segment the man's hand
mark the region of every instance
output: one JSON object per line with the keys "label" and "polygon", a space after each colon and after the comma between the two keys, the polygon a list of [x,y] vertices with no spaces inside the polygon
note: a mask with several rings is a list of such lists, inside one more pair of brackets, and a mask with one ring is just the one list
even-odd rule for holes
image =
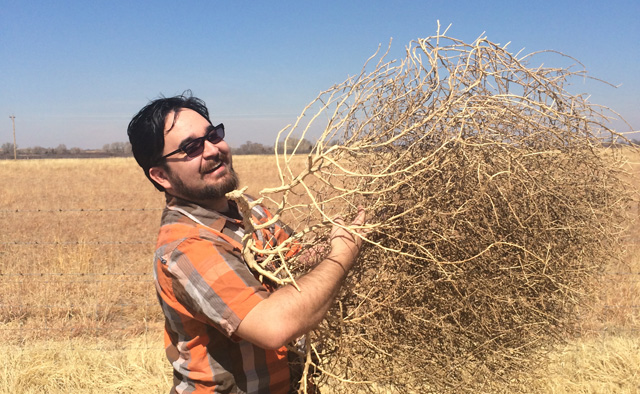
{"label": "man's hand", "polygon": [[[364,230],[360,228],[353,229],[351,232],[342,227],[346,224],[340,216],[334,220],[338,224],[333,226],[330,236],[331,251],[326,259],[336,260],[347,266],[343,267],[347,270],[353,265],[362,245],[362,239],[360,235],[364,235]],[[357,215],[352,222],[351,226],[361,227],[365,224],[366,215],[363,207],[359,206]]]}
{"label": "man's hand", "polygon": [[[338,216],[333,221],[339,224],[333,226],[330,235],[329,240],[315,243],[309,248],[303,251],[298,258],[298,263],[307,268],[312,268],[329,256],[329,252],[335,252],[335,258],[343,259],[348,258],[349,254],[353,254],[356,258],[362,243],[362,239],[358,236],[353,234],[353,232],[360,234],[367,234],[361,228],[349,231],[340,226],[345,226],[343,219]],[[365,213],[364,208],[358,206],[358,212],[351,225],[354,226],[362,226],[365,222]],[[359,250],[354,253],[354,247]]]}
{"label": "man's hand", "polygon": [[328,256],[324,259],[308,273],[296,281],[300,291],[291,285],[280,288],[254,307],[241,322],[235,334],[261,347],[275,349],[308,332],[314,328],[322,321],[333,302],[348,271],[352,267],[359,252],[362,242],[360,235],[366,232],[360,227],[365,224],[366,216],[363,208],[359,207],[357,214],[351,225],[361,228],[353,230],[354,234],[344,228],[344,220],[338,218],[331,232],[330,239],[331,250]]}

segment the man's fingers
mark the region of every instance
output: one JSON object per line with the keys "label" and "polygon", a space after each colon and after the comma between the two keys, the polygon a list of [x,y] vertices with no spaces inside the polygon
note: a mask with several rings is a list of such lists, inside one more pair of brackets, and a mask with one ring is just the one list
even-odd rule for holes
{"label": "man's fingers", "polygon": [[[354,231],[360,233],[364,233],[364,230],[360,229],[356,229],[349,231],[338,226],[346,226],[346,222],[344,220],[342,216],[339,215],[334,218],[334,223],[338,225],[333,227],[332,232],[332,237],[348,237],[348,239],[354,240],[353,235],[350,231]],[[356,215],[350,225],[351,226],[363,226],[366,222],[366,212],[362,206],[358,206],[358,211]]]}
{"label": "man's fingers", "polygon": [[[334,225],[331,231],[330,240],[332,251],[341,254],[347,253],[354,258],[358,255],[362,242],[362,238],[358,235],[364,233],[364,229],[349,229],[345,228],[345,222],[342,217],[338,216],[334,218]],[[363,226],[366,222],[366,215],[363,207],[359,206],[358,211],[350,226],[358,227]]]}
{"label": "man's fingers", "polygon": [[356,216],[352,222],[352,226],[353,225],[359,226],[364,225],[366,218],[366,214],[364,209],[362,206],[358,206],[358,211]]}

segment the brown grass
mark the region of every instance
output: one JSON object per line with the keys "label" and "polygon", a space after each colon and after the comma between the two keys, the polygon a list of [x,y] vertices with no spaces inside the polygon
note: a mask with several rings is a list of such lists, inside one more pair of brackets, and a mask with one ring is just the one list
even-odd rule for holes
{"label": "brown grass", "polygon": [[530,383],[532,392],[564,394],[591,393],[638,393],[640,389],[640,342],[637,336],[625,335],[607,335],[597,338],[586,338],[572,342],[550,354],[548,363]]}
{"label": "brown grass", "polygon": [[[60,393],[72,391],[92,393],[168,392],[170,369],[162,348],[162,321],[151,281],[150,264],[163,198],[148,182],[131,158],[79,160],[3,161],[0,165],[0,177],[6,181],[0,197],[0,217],[5,229],[0,236],[0,276],[3,285],[0,289],[0,348],[5,355],[0,368],[0,393]],[[549,349],[549,362],[537,371],[526,371],[521,375],[510,375],[485,387],[484,392],[538,392],[542,393],[637,392],[639,385],[640,353],[637,336],[640,299],[640,251],[632,250],[623,264],[607,269],[602,277],[599,297],[582,316],[583,337],[571,338],[564,347]],[[244,184],[256,191],[278,183],[273,158],[237,156],[234,161]],[[384,385],[366,386],[369,392],[376,387],[382,392],[400,392]],[[640,228],[634,227],[630,235],[630,246],[640,238]],[[411,370],[395,372],[411,380]],[[356,392],[360,386],[348,385],[349,392]],[[326,392],[342,391],[334,386]],[[364,363],[352,368],[365,368]]]}
{"label": "brown grass", "polygon": [[5,393],[28,394],[97,393],[167,393],[171,378],[170,365],[166,361],[162,347],[158,345],[161,340],[161,334],[150,336],[140,336],[120,342],[107,341],[96,338],[79,338],[69,341],[36,341],[24,346],[15,347],[4,344],[5,354],[0,372],[0,392]]}

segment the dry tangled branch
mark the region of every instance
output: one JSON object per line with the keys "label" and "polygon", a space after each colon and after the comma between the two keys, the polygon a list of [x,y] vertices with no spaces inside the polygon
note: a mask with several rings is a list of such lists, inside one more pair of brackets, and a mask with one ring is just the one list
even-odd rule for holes
{"label": "dry tangled branch", "polygon": [[[282,185],[262,191],[260,201],[275,208],[276,216],[296,228],[292,240],[306,248],[324,242],[334,214],[350,215],[362,204],[368,212],[368,245],[347,282],[338,303],[324,324],[311,338],[324,381],[333,381],[332,392],[374,391],[383,388],[400,391],[473,391],[489,380],[508,380],[508,370],[525,366],[532,351],[568,332],[576,317],[576,308],[592,288],[593,277],[606,262],[616,258],[627,197],[620,176],[620,153],[604,144],[623,137],[607,127],[606,110],[589,103],[583,95],[571,95],[566,89],[571,78],[586,77],[584,69],[531,67],[535,55],[518,56],[482,37],[470,44],[439,34],[412,42],[401,61],[385,61],[386,55],[371,57],[360,74],[320,94],[303,112],[295,124],[280,133],[286,150],[277,152]],[[280,273],[266,268],[285,254],[290,245],[271,251],[257,250],[247,236],[246,251],[273,256],[253,268],[281,283],[289,283],[307,267],[294,259],[280,262]],[[318,125],[323,130],[301,171],[295,165],[298,147],[285,144],[309,136]]]}

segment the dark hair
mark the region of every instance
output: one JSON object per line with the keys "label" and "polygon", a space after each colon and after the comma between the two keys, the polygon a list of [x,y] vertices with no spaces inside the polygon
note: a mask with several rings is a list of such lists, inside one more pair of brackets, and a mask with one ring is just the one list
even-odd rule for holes
{"label": "dark hair", "polygon": [[144,107],[133,117],[128,126],[127,132],[132,148],[133,155],[147,177],[159,191],[164,191],[164,188],[155,182],[149,175],[149,169],[154,166],[163,165],[160,161],[164,147],[164,136],[165,122],[167,115],[173,112],[178,112],[182,109],[191,109],[198,113],[210,122],[208,110],[204,101],[192,96],[191,91],[187,90],[181,95],[168,98],[161,97],[150,102]]}

